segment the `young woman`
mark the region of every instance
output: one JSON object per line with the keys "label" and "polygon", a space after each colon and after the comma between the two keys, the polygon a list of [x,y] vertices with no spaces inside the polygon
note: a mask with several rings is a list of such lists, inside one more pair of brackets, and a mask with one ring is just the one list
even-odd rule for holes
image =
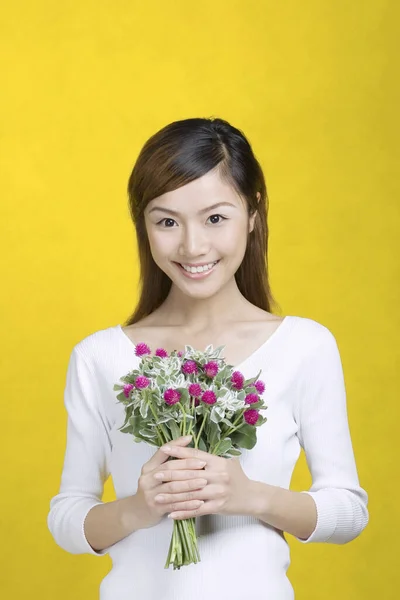
{"label": "young woman", "polygon": [[[132,171],[128,188],[131,213],[136,230],[141,272],[141,292],[137,308],[126,323],[94,332],[74,346],[69,362],[64,400],[68,415],[68,438],[60,491],[51,501],[47,524],[57,544],[70,553],[109,554],[114,566],[100,585],[100,600],[222,600],[292,600],[295,594],[286,574],[290,561],[286,532],[303,543],[324,542],[343,544],[357,537],[368,523],[367,494],[359,485],[346,411],[346,395],[341,361],[335,337],[323,324],[301,316],[276,316],[268,278],[267,192],[262,170],[244,134],[222,119],[193,118],[169,124],[146,142]],[[113,384],[137,365],[136,343],[145,341],[153,350],[161,346],[170,351],[188,344],[198,349],[225,344],[225,359],[248,378],[262,369],[261,378],[266,384],[267,422],[257,430],[257,445],[237,459],[225,459],[188,447],[189,440],[181,438],[170,444],[170,449],[132,443],[131,437],[118,431],[124,419],[123,406],[116,402]],[[196,515],[201,562],[176,570],[164,568],[172,530],[170,515],[177,520]],[[289,491],[290,479],[302,447],[305,451],[312,478],[312,488],[303,492]],[[114,502],[102,502],[103,484],[111,473],[117,498]]]}

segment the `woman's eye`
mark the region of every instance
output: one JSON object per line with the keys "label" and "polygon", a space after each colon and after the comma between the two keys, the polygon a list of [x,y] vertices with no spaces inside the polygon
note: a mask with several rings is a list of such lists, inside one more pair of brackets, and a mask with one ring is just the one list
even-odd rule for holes
{"label": "woman's eye", "polygon": [[172,227],[171,223],[175,223],[175,221],[173,219],[169,218],[165,218],[156,224],[158,225],[162,225],[164,224],[166,228],[168,228]]}
{"label": "woman's eye", "polygon": [[[165,228],[172,228],[176,222],[171,218],[165,218],[163,219],[156,224],[160,226],[161,226]],[[217,214],[214,215],[212,215],[208,218],[210,219],[212,224],[218,224],[227,219],[221,215]]]}
{"label": "woman's eye", "polygon": [[[216,214],[211,216],[210,215],[209,219],[212,220],[212,224],[217,224],[225,220],[225,217],[221,216],[223,215]],[[217,219],[219,220],[214,220]]]}

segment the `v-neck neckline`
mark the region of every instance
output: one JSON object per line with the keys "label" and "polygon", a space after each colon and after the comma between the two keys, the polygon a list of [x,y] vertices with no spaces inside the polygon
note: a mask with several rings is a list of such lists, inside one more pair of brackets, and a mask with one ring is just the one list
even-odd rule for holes
{"label": "v-neck neckline", "polygon": [[[291,315],[286,315],[279,325],[267,339],[254,351],[246,358],[238,364],[232,367],[236,370],[244,369],[247,365],[249,363],[253,362],[255,358],[270,349],[271,345],[282,336],[288,325],[295,317]],[[126,340],[126,342],[130,348],[134,351],[137,345],[133,341],[123,330],[121,324],[117,324],[114,328],[117,333]]]}

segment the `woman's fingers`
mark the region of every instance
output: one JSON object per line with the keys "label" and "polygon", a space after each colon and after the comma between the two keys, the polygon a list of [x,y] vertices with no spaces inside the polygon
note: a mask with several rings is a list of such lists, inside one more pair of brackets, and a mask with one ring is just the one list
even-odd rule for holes
{"label": "woman's fingers", "polygon": [[183,493],[191,491],[200,489],[206,486],[208,483],[207,479],[201,478],[192,479],[183,481],[177,481],[166,483],[161,486],[159,490],[159,494],[172,494]]}
{"label": "woman's fingers", "polygon": [[[204,501],[198,500],[192,500],[194,501],[190,501],[179,503],[179,510],[184,512],[178,514],[183,515],[184,515],[186,510],[187,511],[196,511],[201,508],[204,504]],[[166,507],[166,511],[167,509],[169,511],[173,509]],[[195,516],[194,514],[191,516]],[[190,514],[192,513],[187,513]]]}
{"label": "woman's fingers", "polygon": [[196,469],[202,469],[206,464],[206,462],[197,459],[192,458],[188,459],[175,460],[169,461],[163,464],[161,469],[163,472],[179,470]]}
{"label": "woman's fingers", "polygon": [[179,493],[164,493],[164,490],[155,496],[155,501],[166,506],[170,510],[177,510],[175,507],[178,506],[178,510],[181,509],[179,506],[182,502],[196,500],[213,500],[217,501],[222,499],[220,488],[218,485],[209,485],[206,490],[203,485],[201,488],[196,489]]}
{"label": "woman's fingers", "polygon": [[[150,459],[143,465],[142,470],[142,474],[146,474],[150,472],[158,467],[164,463],[168,461],[169,456],[159,448]],[[191,442],[193,436],[187,437],[183,437],[183,436],[169,442],[169,445],[172,447],[185,446]]]}
{"label": "woman's fingers", "polygon": [[201,477],[201,478],[205,476],[205,471],[199,468],[195,469],[163,469],[157,470],[153,476],[155,480],[161,483],[166,482],[187,480]]}

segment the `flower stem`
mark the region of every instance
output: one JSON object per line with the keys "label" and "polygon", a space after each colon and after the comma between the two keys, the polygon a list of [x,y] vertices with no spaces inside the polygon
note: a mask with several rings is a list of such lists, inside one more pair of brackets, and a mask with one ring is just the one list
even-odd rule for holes
{"label": "flower stem", "polygon": [[201,426],[196,439],[195,446],[193,447],[198,448],[198,445],[201,433],[203,428],[205,424],[206,418],[208,413],[206,412],[205,412]]}
{"label": "flower stem", "polygon": [[200,558],[195,527],[195,518],[188,518],[190,519],[174,520],[173,531],[165,568],[169,568],[169,565],[172,564],[174,569],[179,569],[183,566],[199,562]]}
{"label": "flower stem", "polygon": [[[155,411],[151,401],[151,392],[150,395],[146,389],[146,398],[151,411],[153,414],[156,424],[158,420],[158,417]],[[157,433],[160,443],[160,445],[163,445],[164,441],[168,441],[168,438],[167,438],[164,433],[165,439],[163,442],[162,436],[158,427],[157,425],[156,428]]]}
{"label": "flower stem", "polygon": [[182,435],[185,436],[186,434],[186,413],[183,405],[179,403],[179,405],[181,408],[183,415],[183,431]]}

